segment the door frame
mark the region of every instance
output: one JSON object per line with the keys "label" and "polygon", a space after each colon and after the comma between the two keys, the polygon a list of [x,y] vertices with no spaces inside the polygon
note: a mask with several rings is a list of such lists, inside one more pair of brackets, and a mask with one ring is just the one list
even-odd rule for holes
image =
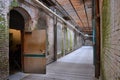
{"label": "door frame", "polygon": [[[24,34],[26,30],[25,30],[25,27],[27,27],[27,30],[29,28],[32,22],[32,19],[30,15],[24,8],[20,7],[14,7],[10,9],[9,14],[9,21],[10,19],[10,11],[13,10],[17,11],[19,13],[23,16],[24,20],[24,24],[23,28],[24,28],[23,30],[20,30],[21,38],[21,71],[24,71],[23,67],[24,69],[24,51],[23,53],[24,49]],[[25,25],[25,23],[26,23],[26,24]],[[10,27],[9,28],[10,30]]]}

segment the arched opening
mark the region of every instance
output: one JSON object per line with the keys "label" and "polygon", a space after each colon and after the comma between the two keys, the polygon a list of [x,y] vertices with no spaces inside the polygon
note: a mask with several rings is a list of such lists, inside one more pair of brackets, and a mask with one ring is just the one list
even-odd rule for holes
{"label": "arched opening", "polygon": [[10,15],[9,26],[9,68],[10,74],[17,73],[15,72],[22,71],[22,57],[23,49],[22,51],[23,47],[23,42],[24,32],[25,22],[24,18],[21,13],[19,13],[16,9],[15,11],[14,9],[10,11]]}
{"label": "arched opening", "polygon": [[10,11],[9,32],[10,36],[9,34],[9,43],[10,41],[9,50],[9,62],[10,66],[9,68],[10,74],[13,74],[20,71],[29,73],[45,73],[46,71],[46,57],[45,53],[46,47],[46,30],[44,29],[38,28],[38,30],[31,30],[32,24],[33,26],[32,20],[30,16],[26,10],[20,7],[16,7],[14,8]]}

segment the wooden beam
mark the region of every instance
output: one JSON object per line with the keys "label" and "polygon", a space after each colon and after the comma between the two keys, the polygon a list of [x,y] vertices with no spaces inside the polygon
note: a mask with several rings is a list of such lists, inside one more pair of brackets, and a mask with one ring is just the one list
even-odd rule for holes
{"label": "wooden beam", "polygon": [[90,27],[89,24],[88,16],[85,3],[85,0],[83,0],[84,8],[84,9],[86,15],[88,26],[89,27]]}
{"label": "wooden beam", "polygon": [[72,2],[70,1],[72,0],[69,0],[69,1],[73,8],[78,17],[81,22],[83,27],[85,27],[83,22],[79,15],[78,14],[78,13],[75,8]]}
{"label": "wooden beam", "polygon": [[96,14],[95,15],[96,26],[95,29],[96,27],[96,46],[95,44],[96,50],[96,58],[95,61],[96,59],[95,64],[95,77],[98,78],[99,78],[100,74],[100,39],[101,41],[100,36],[100,17],[97,17],[96,19],[96,16],[100,14],[99,9],[99,0],[95,0],[96,5],[95,6],[96,9],[95,10]]}

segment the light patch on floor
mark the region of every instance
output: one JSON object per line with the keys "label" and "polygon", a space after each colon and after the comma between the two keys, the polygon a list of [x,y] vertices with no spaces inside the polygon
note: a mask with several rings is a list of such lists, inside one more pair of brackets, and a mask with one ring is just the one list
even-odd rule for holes
{"label": "light patch on floor", "polygon": [[68,55],[67,55],[64,57],[63,57],[57,61],[64,62],[76,63],[85,64],[93,64],[93,47],[91,46],[84,46],[80,48],[73,52]]}

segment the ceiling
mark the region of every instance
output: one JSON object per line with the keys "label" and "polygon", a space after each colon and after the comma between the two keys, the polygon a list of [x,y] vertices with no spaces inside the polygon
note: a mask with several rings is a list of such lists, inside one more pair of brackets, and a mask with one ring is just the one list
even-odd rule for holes
{"label": "ceiling", "polygon": [[91,22],[92,18],[92,0],[56,0],[56,2],[60,4],[62,7],[72,18],[78,25],[84,33],[88,34],[92,34],[92,20]]}
{"label": "ceiling", "polygon": [[47,4],[47,6],[54,10],[55,7],[57,9],[55,10],[59,10],[55,12],[59,12],[57,14],[59,15],[70,22],[72,24],[78,27],[76,27],[76,28],[83,32],[83,33],[91,35],[92,33],[92,0],[40,0],[38,1],[42,1],[42,2]]}

